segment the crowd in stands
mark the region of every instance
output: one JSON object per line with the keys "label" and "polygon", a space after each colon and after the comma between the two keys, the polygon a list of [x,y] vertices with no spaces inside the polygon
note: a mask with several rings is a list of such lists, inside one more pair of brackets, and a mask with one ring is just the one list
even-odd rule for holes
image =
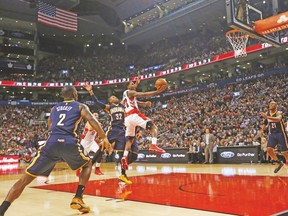
{"label": "crowd in stands", "polygon": [[[261,145],[261,138],[259,131],[263,120],[259,115],[259,111],[267,111],[268,104],[269,100],[274,99],[279,104],[278,109],[284,113],[284,120],[288,113],[288,96],[287,87],[288,74],[277,77],[270,78],[244,83],[230,85],[225,88],[217,88],[190,94],[177,98],[172,98],[165,102],[168,108],[162,109],[160,105],[157,109],[149,110],[146,114],[157,123],[161,135],[160,142],[163,148],[191,147],[193,150],[197,145],[203,151],[204,144],[201,138],[207,127],[217,136],[217,146],[252,145]],[[240,91],[240,95],[236,97],[231,93]],[[148,146],[142,146],[145,148]]]}
{"label": "crowd in stands", "polygon": [[[227,43],[224,35],[213,36],[208,33],[202,34],[201,33],[196,35],[187,35],[175,40],[164,40],[152,45],[147,50],[126,50],[117,50],[112,52],[102,51],[95,55],[78,57],[58,56],[54,56],[44,59],[39,62],[36,79],[39,81],[51,81],[60,82],[64,80],[67,81],[98,81],[119,78],[126,78],[137,75],[138,73],[142,74],[149,73],[170,68],[177,66],[181,66],[186,63],[192,63],[198,60],[210,58],[215,55],[231,51],[232,47]],[[145,70],[147,68],[161,65],[155,70],[151,69]],[[134,69],[129,69],[129,66],[134,66]],[[63,71],[68,71],[68,73],[63,73]]]}
{"label": "crowd in stands", "polygon": [[[196,34],[192,33],[176,38],[162,40],[156,43],[151,44],[148,48],[131,48],[125,49],[124,46],[115,48],[109,47],[107,50],[103,49],[88,55],[74,56],[52,56],[42,59],[37,66],[37,72],[36,76],[30,78],[24,77],[13,77],[5,75],[0,75],[0,79],[5,80],[30,81],[48,82],[79,81],[98,81],[119,78],[125,78],[137,75],[138,73],[143,74],[176,67],[181,66],[186,63],[192,63],[196,61],[213,57],[215,55],[227,52],[232,50],[231,45],[226,41],[225,32],[212,32],[204,29]],[[160,66],[156,69],[150,69],[154,66]],[[134,69],[129,69],[129,66],[134,66]]]}
{"label": "crowd in stands", "polygon": [[[233,84],[229,85],[224,88],[214,88],[204,91],[195,92],[176,97],[154,102],[153,108],[149,109],[143,110],[157,125],[159,130],[159,145],[164,148],[188,148],[195,153],[195,148],[199,154],[197,162],[201,161],[201,157],[203,152],[204,144],[201,138],[207,127],[214,133],[217,138],[217,146],[252,145],[261,145],[261,137],[259,131],[263,119],[259,115],[259,111],[267,111],[267,107],[269,100],[273,99],[277,101],[279,110],[287,117],[288,98],[287,85],[288,77],[286,72],[283,75],[271,77],[264,79],[242,83]],[[37,147],[37,140],[46,138],[47,134],[47,124],[38,120],[43,120],[43,115],[48,109],[47,107],[41,108],[32,107],[24,108],[11,106],[9,107],[0,107],[1,111],[0,122],[0,144],[1,154],[18,154],[22,155],[26,152]],[[142,149],[148,148],[149,140],[149,134],[145,133],[139,144]],[[105,128],[108,124],[108,116],[104,114],[99,116]],[[234,96],[233,92],[240,92],[240,95]],[[162,104],[167,104],[167,108],[163,108]]]}
{"label": "crowd in stands", "polygon": [[22,158],[26,155],[31,155],[36,150],[37,146],[37,142],[46,138],[47,136],[47,124],[44,118],[44,113],[47,108],[39,107],[29,107],[7,106],[0,106],[0,155],[20,155]]}

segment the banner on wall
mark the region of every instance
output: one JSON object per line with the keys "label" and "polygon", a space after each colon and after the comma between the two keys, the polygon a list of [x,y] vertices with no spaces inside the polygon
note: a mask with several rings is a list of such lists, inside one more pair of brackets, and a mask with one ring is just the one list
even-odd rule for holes
{"label": "banner on wall", "polygon": [[17,155],[2,155],[4,156],[0,156],[0,164],[5,164],[18,163],[20,159],[21,158]]}
{"label": "banner on wall", "polygon": [[151,152],[148,150],[140,150],[138,154],[137,162],[159,163],[188,163],[188,153],[187,155],[188,149],[186,148],[181,148],[177,149],[165,149],[166,153],[160,155],[153,152]]}

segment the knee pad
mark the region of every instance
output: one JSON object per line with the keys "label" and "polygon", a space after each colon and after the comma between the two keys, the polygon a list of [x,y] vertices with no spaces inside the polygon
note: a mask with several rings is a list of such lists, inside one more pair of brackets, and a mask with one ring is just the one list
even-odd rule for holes
{"label": "knee pad", "polygon": [[148,121],[146,125],[146,129],[151,129],[153,125],[154,125],[152,121]]}

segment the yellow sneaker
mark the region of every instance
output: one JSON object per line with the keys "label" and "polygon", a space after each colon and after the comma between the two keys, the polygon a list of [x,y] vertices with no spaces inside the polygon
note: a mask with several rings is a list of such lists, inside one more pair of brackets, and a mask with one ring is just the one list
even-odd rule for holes
{"label": "yellow sneaker", "polygon": [[127,197],[131,194],[132,194],[132,191],[125,191],[119,194],[119,199],[126,200]]}
{"label": "yellow sneaker", "polygon": [[127,175],[126,174],[122,175],[124,174],[120,175],[119,179],[123,182],[127,184],[132,184],[132,181],[128,179]]}
{"label": "yellow sneaker", "polygon": [[83,213],[88,213],[90,211],[90,207],[86,205],[82,199],[77,197],[74,197],[71,202],[70,205],[71,208],[74,209],[78,210]]}

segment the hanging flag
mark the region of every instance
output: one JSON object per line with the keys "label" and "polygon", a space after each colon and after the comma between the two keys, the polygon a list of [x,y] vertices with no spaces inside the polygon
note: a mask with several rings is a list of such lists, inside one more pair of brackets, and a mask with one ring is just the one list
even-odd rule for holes
{"label": "hanging flag", "polygon": [[51,26],[70,31],[76,32],[77,30],[77,23],[78,25],[77,18],[77,14],[72,12],[67,11],[45,3],[39,1],[38,12],[38,19],[37,17],[38,22]]}

